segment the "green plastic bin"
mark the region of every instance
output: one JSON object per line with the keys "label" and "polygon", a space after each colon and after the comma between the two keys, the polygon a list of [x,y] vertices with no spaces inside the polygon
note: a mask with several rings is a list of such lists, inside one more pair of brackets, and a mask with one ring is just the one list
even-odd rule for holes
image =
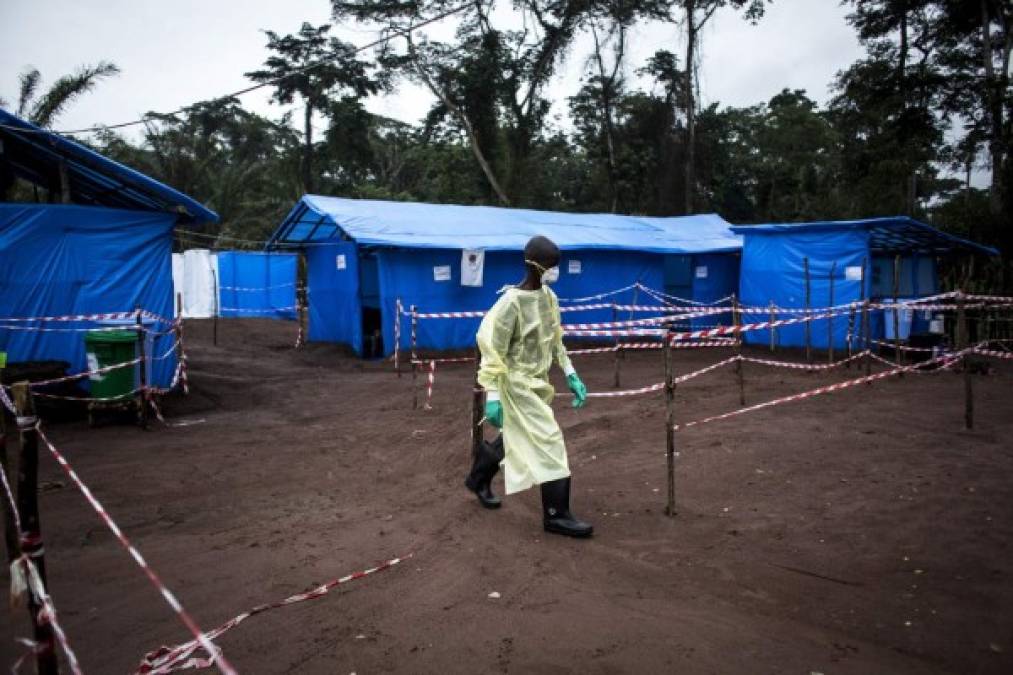
{"label": "green plastic bin", "polygon": [[[133,331],[96,331],[85,333],[85,342],[87,359],[90,370],[112,366],[136,359],[137,333]],[[103,373],[90,376],[92,398],[120,398],[129,396],[133,391],[137,380],[136,363],[132,366],[119,368]]]}

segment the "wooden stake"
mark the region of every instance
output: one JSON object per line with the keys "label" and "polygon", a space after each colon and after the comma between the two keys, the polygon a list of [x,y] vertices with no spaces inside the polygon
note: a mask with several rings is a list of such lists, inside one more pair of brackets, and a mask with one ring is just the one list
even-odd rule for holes
{"label": "wooden stake", "polygon": [[185,357],[185,352],[183,344],[184,336],[182,311],[182,294],[177,292],[176,297],[177,314],[176,317],[176,324],[174,327],[174,332],[176,340],[175,352],[178,365],[181,374],[180,381],[184,395],[189,394],[189,388],[186,376],[186,367],[183,362]]}
{"label": "wooden stake", "polygon": [[[834,360],[834,319],[832,315],[827,319],[828,329],[828,364],[832,364]],[[835,261],[832,263],[829,280],[829,298],[828,311],[831,312],[834,305],[834,291],[837,262]]]}
{"label": "wooden stake", "polygon": [[803,258],[804,267],[804,301],[806,321],[805,324],[805,339],[806,361],[808,364],[812,364],[811,327],[811,314],[810,310],[811,302],[811,290],[809,260],[807,256]]}
{"label": "wooden stake", "polygon": [[[853,348],[856,313],[856,309],[853,303],[849,309],[847,336],[847,355],[849,359],[853,356]],[[846,364],[846,368],[850,369],[851,365],[850,360]]]}
{"label": "wooden stake", "polygon": [[[776,328],[772,326],[770,329],[770,351],[775,353],[776,339]],[[769,303],[770,313],[770,321],[772,324],[776,320],[775,305],[772,299]]]}
{"label": "wooden stake", "polygon": [[[18,534],[13,513],[8,499],[0,494],[0,510],[3,514],[4,520],[4,537],[6,546],[7,560],[8,565],[18,557],[20,550]],[[12,464],[8,458],[7,447],[8,432],[13,440],[15,426],[12,421],[8,425],[8,416],[6,408],[0,404],[0,466],[8,478],[8,482],[13,485],[14,481],[14,474],[12,470]],[[2,385],[2,369],[0,369],[0,385]]]}
{"label": "wooden stake", "polygon": [[400,336],[402,313],[402,304],[400,296],[397,296],[395,304],[394,344],[394,365],[399,380],[402,376],[402,372],[400,354]]}
{"label": "wooden stake", "polygon": [[897,305],[899,304],[899,291],[900,277],[901,257],[899,254],[894,257],[893,292],[893,322],[895,361],[898,367],[903,366],[902,353],[900,346],[900,311]]}
{"label": "wooden stake", "polygon": [[667,472],[667,501],[665,513],[672,518],[676,515],[675,502],[675,472],[674,468],[675,454],[674,411],[674,397],[675,387],[673,375],[671,340],[672,328],[666,333],[664,346],[666,407],[666,450]]}
{"label": "wooden stake", "polygon": [[[741,360],[742,346],[742,333],[736,330],[735,355],[740,358],[736,362],[735,369],[740,395],[740,406],[745,406],[744,381],[743,364]],[[732,293],[732,304],[733,324],[736,328],[740,327],[742,322],[740,304],[736,295]]]}
{"label": "wooden stake", "polygon": [[[21,522],[20,553],[30,557],[37,568],[44,587],[48,587],[43,550],[38,504],[38,438],[34,405],[28,381],[13,384],[12,390],[20,436],[20,446],[16,496]],[[54,675],[58,673],[54,639],[50,622],[38,619],[41,607],[29,591],[28,604],[34,630],[34,639],[43,648],[36,654],[37,672],[41,675]]]}
{"label": "wooden stake", "polygon": [[413,409],[418,409],[418,386],[417,382],[418,376],[417,334],[418,319],[416,305],[410,305],[411,319],[410,352],[412,369],[413,405]]}
{"label": "wooden stake", "polygon": [[[971,372],[971,360],[966,353],[962,358],[965,404],[965,428],[969,430],[973,428],[973,415],[974,411]],[[957,317],[957,347],[958,351],[966,349],[968,345],[968,330],[966,318],[965,301],[964,293],[958,290],[957,301],[958,306]]]}
{"label": "wooden stake", "polygon": [[[620,366],[621,351],[620,350],[620,337],[617,336],[615,340],[614,365],[614,388],[618,389],[621,385]],[[613,323],[618,323],[618,317],[619,315],[617,307],[613,302]]]}
{"label": "wooden stake", "polygon": [[[868,352],[871,348],[869,322],[869,302],[866,296],[866,277],[867,257],[863,257],[860,278],[860,296],[862,308],[861,318],[863,339],[862,340],[863,350]],[[865,374],[867,376],[871,374],[871,353],[866,353],[864,358]]]}
{"label": "wooden stake", "polygon": [[147,429],[147,418],[148,412],[147,408],[148,386],[147,376],[146,339],[146,335],[143,323],[141,309],[138,305],[135,310],[135,317],[137,337],[138,338],[139,374],[140,392],[139,390],[137,399],[138,411],[138,423],[143,429]]}
{"label": "wooden stake", "polygon": [[213,278],[214,294],[213,330],[213,345],[217,347],[218,335],[218,322],[220,311],[219,286],[216,272],[212,269],[211,273]]}

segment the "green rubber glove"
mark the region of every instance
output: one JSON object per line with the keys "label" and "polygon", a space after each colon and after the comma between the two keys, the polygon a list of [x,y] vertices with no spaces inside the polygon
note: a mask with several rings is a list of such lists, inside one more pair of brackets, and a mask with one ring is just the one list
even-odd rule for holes
{"label": "green rubber glove", "polygon": [[485,416],[487,421],[494,426],[501,429],[503,425],[503,410],[501,402],[497,400],[492,401],[487,401],[485,405]]}
{"label": "green rubber glove", "polygon": [[576,373],[572,373],[566,377],[570,391],[574,394],[574,400],[572,404],[574,408],[582,408],[586,404],[587,396],[587,388]]}

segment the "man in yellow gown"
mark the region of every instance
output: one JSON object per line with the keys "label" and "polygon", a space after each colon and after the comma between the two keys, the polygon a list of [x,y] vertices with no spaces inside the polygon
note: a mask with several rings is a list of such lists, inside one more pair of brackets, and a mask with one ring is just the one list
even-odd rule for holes
{"label": "man in yellow gown", "polygon": [[574,397],[573,407],[580,408],[586,403],[587,390],[573,368],[562,341],[563,334],[557,297],[547,285],[558,279],[559,249],[550,239],[538,236],[529,241],[524,251],[526,277],[518,286],[506,289],[482,321],[476,340],[482,356],[478,380],[486,392],[486,420],[503,431],[501,437],[491,444],[483,443],[466,485],[475,492],[484,506],[495,509],[500,503],[488,487],[496,471],[499,457],[503,457],[506,495],[512,494],[536,485],[541,485],[545,531],[577,537],[588,537],[594,532],[592,526],[573,517],[569,510],[571,480],[563,436],[550,406],[555,393],[547,375],[554,359],[563,370]]}

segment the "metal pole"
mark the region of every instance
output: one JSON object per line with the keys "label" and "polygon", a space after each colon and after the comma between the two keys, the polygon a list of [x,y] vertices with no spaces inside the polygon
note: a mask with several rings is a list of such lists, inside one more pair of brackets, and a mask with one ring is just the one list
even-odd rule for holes
{"label": "metal pole", "polygon": [[[828,364],[832,364],[834,360],[834,321],[832,315],[827,318],[828,328]],[[828,312],[832,314],[834,305],[835,278],[837,266],[837,261],[832,262],[829,280],[829,297]]]}
{"label": "metal pole", "polygon": [[148,393],[146,342],[146,333],[143,324],[141,309],[138,305],[135,311],[136,330],[138,339],[139,373],[139,381],[140,389],[137,400],[138,408],[138,422],[143,429],[147,429],[147,401]]}
{"label": "metal pole", "polygon": [[[972,381],[971,376],[971,361],[968,355],[964,354],[961,359],[962,363],[965,400],[965,428],[969,430],[973,428],[973,414],[974,410]],[[957,321],[957,351],[965,350],[968,346],[968,330],[966,318],[965,301],[964,293],[958,290],[957,301],[958,306]]]}
{"label": "metal pole", "polygon": [[805,327],[805,340],[806,362],[812,364],[811,333],[811,315],[810,311],[811,301],[811,290],[809,260],[807,256],[803,260],[804,268],[804,281],[805,285],[804,292],[805,316],[806,316]]}
{"label": "metal pole", "polygon": [[674,413],[674,397],[675,387],[673,375],[671,340],[672,329],[670,327],[665,337],[665,346],[663,350],[665,362],[666,421],[666,450],[667,472],[667,502],[665,511],[668,516],[672,517],[676,516],[675,501],[675,472],[674,468],[675,454]]}
{"label": "metal pole", "polygon": [[219,288],[217,276],[216,272],[212,269],[211,273],[213,278],[214,292],[213,332],[213,345],[217,347],[218,333],[218,322],[220,311]]}
{"label": "metal pole", "polygon": [[[46,574],[38,504],[38,436],[36,427],[37,421],[29,383],[25,381],[14,384],[12,390],[20,436],[20,447],[17,483],[17,507],[21,518],[20,547],[21,555],[30,558],[37,568],[44,587],[48,587]],[[52,625],[40,613],[42,609],[33,594],[29,592],[28,605],[32,620],[35,640],[42,648],[36,652],[37,672],[41,675],[57,675],[58,669]]]}

